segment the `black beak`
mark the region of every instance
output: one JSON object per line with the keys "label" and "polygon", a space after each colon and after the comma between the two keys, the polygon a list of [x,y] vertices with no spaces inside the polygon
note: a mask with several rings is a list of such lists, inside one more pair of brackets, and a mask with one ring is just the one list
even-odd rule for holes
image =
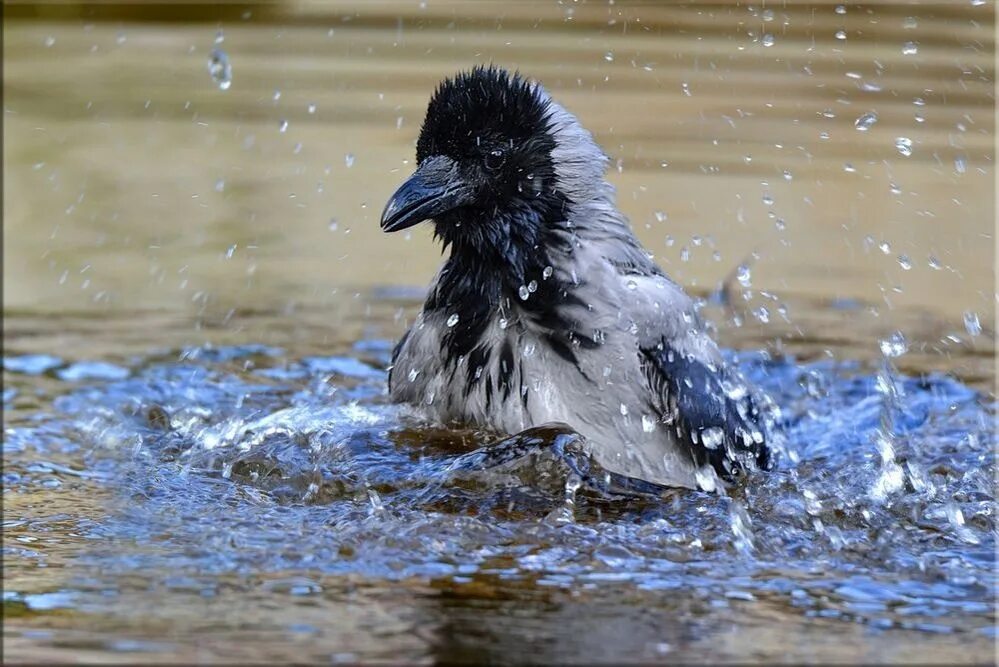
{"label": "black beak", "polygon": [[387,203],[381,217],[381,229],[386,232],[393,232],[410,227],[422,221],[433,218],[472,201],[473,189],[458,174],[457,164],[449,158],[442,156],[432,156],[424,160],[413,175],[399,187]]}

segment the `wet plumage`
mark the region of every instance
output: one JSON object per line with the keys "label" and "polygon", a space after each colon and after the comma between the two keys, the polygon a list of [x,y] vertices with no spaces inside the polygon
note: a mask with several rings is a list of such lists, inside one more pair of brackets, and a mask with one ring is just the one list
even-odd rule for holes
{"label": "wet plumage", "polygon": [[432,284],[423,309],[394,351],[388,389],[393,399],[421,406],[435,421],[468,423],[511,433],[549,422],[566,422],[585,437],[590,454],[608,471],[658,484],[709,489],[747,468],[769,466],[770,456],[758,396],[724,360],[700,322],[691,299],[663,273],[639,243],[614,203],[614,190],[603,178],[607,159],[586,130],[539,85],[494,67],[474,69],[442,82],[431,99],[417,146],[417,172],[390,198],[382,217],[382,228],[391,232],[429,219],[448,256]]}

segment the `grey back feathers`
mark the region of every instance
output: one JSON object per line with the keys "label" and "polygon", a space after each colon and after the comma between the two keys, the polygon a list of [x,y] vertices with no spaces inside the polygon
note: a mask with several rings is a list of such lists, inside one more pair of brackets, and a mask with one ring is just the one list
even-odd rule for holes
{"label": "grey back feathers", "polygon": [[[544,135],[526,138],[535,156],[507,155],[506,172],[477,168],[475,150],[451,144],[448,150],[466,180],[481,177],[488,206],[470,200],[433,218],[439,235],[452,251],[433,283],[425,306],[394,352],[389,384],[392,399],[419,405],[433,421],[470,423],[510,434],[548,422],[566,422],[585,436],[590,455],[611,472],[659,484],[711,490],[745,468],[768,467],[770,458],[758,397],[734,370],[726,367],[716,346],[704,330],[690,298],[655,265],[615,206],[613,188],[603,179],[607,158],[575,117],[551,99],[541,86],[494,68],[480,68],[443,83],[434,100],[453,95],[464,104],[461,118],[469,146],[486,136],[502,145],[503,132],[487,114],[476,115],[476,95],[495,101],[499,89],[512,86],[533,96],[525,123]],[[438,131],[442,118],[427,119],[423,133]],[[537,174],[513,169],[519,158]],[[435,146],[434,137],[420,136],[422,146]]]}

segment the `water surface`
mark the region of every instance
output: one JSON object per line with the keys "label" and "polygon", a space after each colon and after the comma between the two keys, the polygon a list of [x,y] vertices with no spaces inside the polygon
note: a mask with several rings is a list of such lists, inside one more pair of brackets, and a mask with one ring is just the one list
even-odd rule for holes
{"label": "water surface", "polygon": [[[4,22],[4,640],[16,660],[240,661],[534,661],[983,662],[994,658],[995,522],[993,5],[776,7],[451,5],[351,6],[334,15],[296,4],[254,9],[199,23],[135,21],[108,11]],[[498,469],[481,470],[473,453],[503,436],[431,425],[385,398],[385,365],[440,259],[425,230],[382,238],[376,224],[384,199],[412,167],[413,143],[427,97],[439,77],[489,59],[537,77],[587,125],[610,154],[621,206],[664,268],[698,295],[734,362],[780,405],[785,447],[780,468],[718,496],[682,491],[660,499],[608,498],[583,489],[566,505],[567,461],[543,449]],[[232,85],[221,91],[207,68],[212,49],[226,52]]]}

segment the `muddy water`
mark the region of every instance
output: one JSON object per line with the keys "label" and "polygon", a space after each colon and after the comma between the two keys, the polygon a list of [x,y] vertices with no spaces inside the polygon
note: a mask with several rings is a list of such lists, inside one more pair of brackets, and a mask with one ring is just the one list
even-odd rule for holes
{"label": "muddy water", "polygon": [[[468,7],[430,2],[319,13],[310,5],[262,8],[203,23],[133,22],[111,15],[4,23],[4,648],[17,659],[232,660],[535,660],[984,661],[992,658],[994,631],[994,7],[987,3],[923,6],[651,7],[495,4]],[[439,429],[384,401],[382,367],[440,259],[425,230],[382,238],[376,224],[384,199],[412,167],[413,144],[427,96],[445,74],[483,60],[504,64],[538,78],[589,127],[610,155],[621,207],[666,270],[708,300],[706,312],[743,367],[782,406],[789,453],[780,471],[722,498],[687,493],[655,503],[581,495],[568,521],[562,502],[565,467],[558,459],[524,460],[509,470],[453,473],[454,460],[498,436]],[[224,49],[232,68],[231,87],[220,91],[206,66],[212,48]],[[751,266],[748,285],[730,280],[734,300],[722,308],[710,294],[741,262]],[[901,356],[883,360],[879,343],[899,330],[908,342]]]}

